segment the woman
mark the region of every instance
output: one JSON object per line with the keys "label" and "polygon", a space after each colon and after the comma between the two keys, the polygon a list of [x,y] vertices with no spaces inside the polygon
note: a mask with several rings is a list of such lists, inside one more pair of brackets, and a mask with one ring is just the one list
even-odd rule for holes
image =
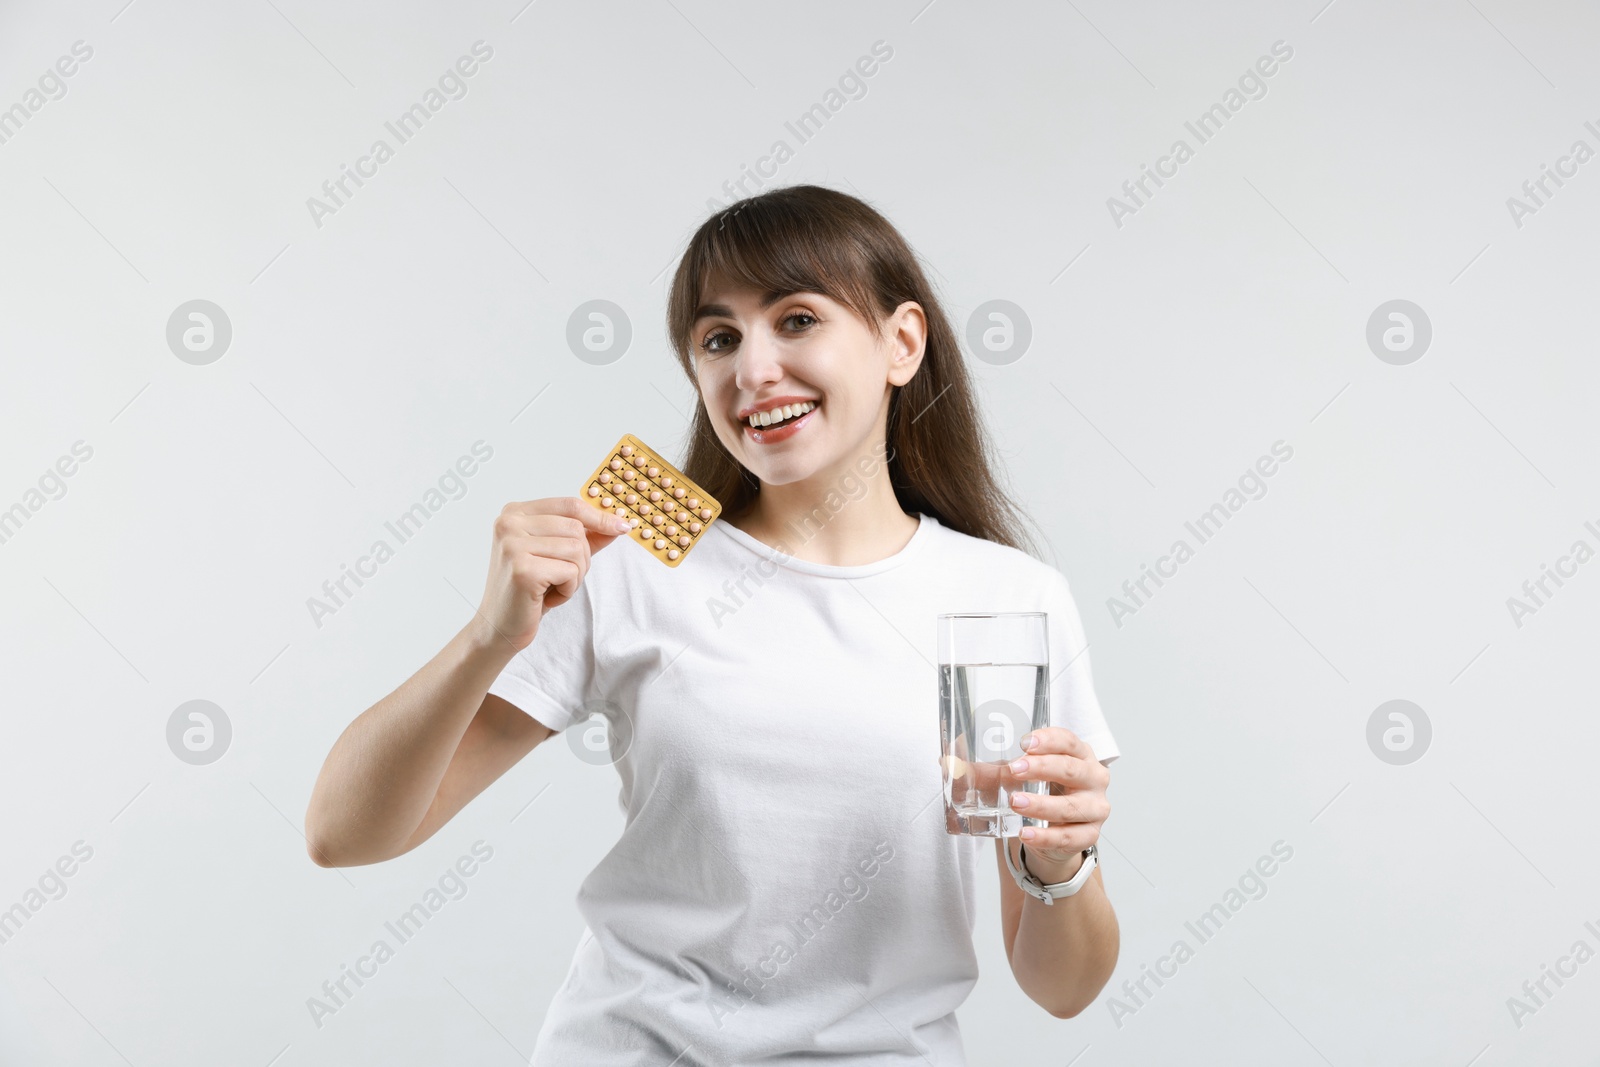
{"label": "woman", "polygon": [[[577,899],[588,928],[540,1032],[534,1064],[965,1064],[955,1013],[979,975],[972,943],[981,838],[952,834],[941,814],[934,616],[949,611],[1046,611],[1049,616],[1052,715],[1015,777],[1049,783],[1048,794],[1016,795],[1017,810],[1050,825],[1024,831],[1023,866],[1042,884],[1066,883],[1084,867],[1108,812],[1106,767],[1119,753],[1094,695],[1081,624],[1063,575],[1021,550],[1018,517],[998,487],[955,335],[908,245],[888,221],[861,200],[814,185],[771,190],[710,217],[695,234],[673,280],[667,322],[679,361],[700,392],[684,472],[724,504],[724,513],[676,569],[633,547],[602,551],[627,527],[574,495],[509,504],[498,518],[482,609],[436,658],[345,730],[323,767],[306,820],[312,855],[323,866],[373,863],[412,850],[541,741],[600,711],[627,821],[620,839],[583,883]],[[1107,982],[1118,954],[1118,928],[1097,868],[1069,895],[1046,902],[1023,893],[996,841],[1004,939],[1013,975],[1029,997],[1061,1019],[1081,1012]]]}

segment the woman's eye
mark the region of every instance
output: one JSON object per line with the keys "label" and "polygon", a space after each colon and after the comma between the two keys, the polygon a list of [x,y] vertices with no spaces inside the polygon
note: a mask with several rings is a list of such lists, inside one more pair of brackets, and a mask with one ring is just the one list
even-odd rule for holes
{"label": "woman's eye", "polygon": [[785,322],[792,322],[796,319],[808,320],[801,328],[817,321],[814,316],[804,312],[796,312],[786,317]]}
{"label": "woman's eye", "polygon": [[701,345],[702,350],[708,353],[715,353],[722,350],[722,346],[714,344],[717,339],[732,336],[725,331],[717,331],[708,335],[702,340]]}

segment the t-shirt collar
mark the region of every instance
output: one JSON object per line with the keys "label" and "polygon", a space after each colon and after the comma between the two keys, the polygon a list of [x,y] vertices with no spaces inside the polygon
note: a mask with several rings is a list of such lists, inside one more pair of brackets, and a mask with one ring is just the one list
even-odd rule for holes
{"label": "t-shirt collar", "polygon": [[918,512],[919,524],[906,544],[897,552],[880,560],[854,566],[836,566],[796,558],[787,555],[727,522],[715,522],[712,529],[721,529],[730,540],[745,549],[770,560],[784,569],[819,577],[840,578],[864,577],[892,569],[905,563],[913,557],[932,534],[933,528],[941,525],[936,518],[926,513]]}

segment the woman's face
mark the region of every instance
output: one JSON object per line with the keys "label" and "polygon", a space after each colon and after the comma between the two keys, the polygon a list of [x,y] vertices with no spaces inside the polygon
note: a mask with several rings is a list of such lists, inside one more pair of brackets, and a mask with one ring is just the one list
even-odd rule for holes
{"label": "woman's face", "polygon": [[[806,292],[771,298],[753,289],[712,289],[691,328],[691,349],[701,395],[718,437],[737,461],[768,485],[788,484],[848,463],[877,447],[884,436],[890,388],[909,381],[921,360],[924,346],[923,315],[919,304],[905,303],[887,320],[881,339],[849,308],[822,294]],[[749,415],[765,412],[775,425],[752,427]],[[809,405],[813,410],[795,413],[791,405]],[[779,421],[785,407],[792,413]]]}

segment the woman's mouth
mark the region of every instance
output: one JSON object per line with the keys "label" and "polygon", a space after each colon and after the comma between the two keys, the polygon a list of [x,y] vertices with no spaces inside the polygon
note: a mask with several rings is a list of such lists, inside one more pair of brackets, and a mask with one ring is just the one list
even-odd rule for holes
{"label": "woman's mouth", "polygon": [[813,401],[790,406],[789,410],[795,412],[789,416],[769,423],[765,426],[752,426],[747,419],[743,425],[743,431],[750,440],[760,444],[771,444],[783,441],[793,436],[807,424],[820,406],[818,402]]}

